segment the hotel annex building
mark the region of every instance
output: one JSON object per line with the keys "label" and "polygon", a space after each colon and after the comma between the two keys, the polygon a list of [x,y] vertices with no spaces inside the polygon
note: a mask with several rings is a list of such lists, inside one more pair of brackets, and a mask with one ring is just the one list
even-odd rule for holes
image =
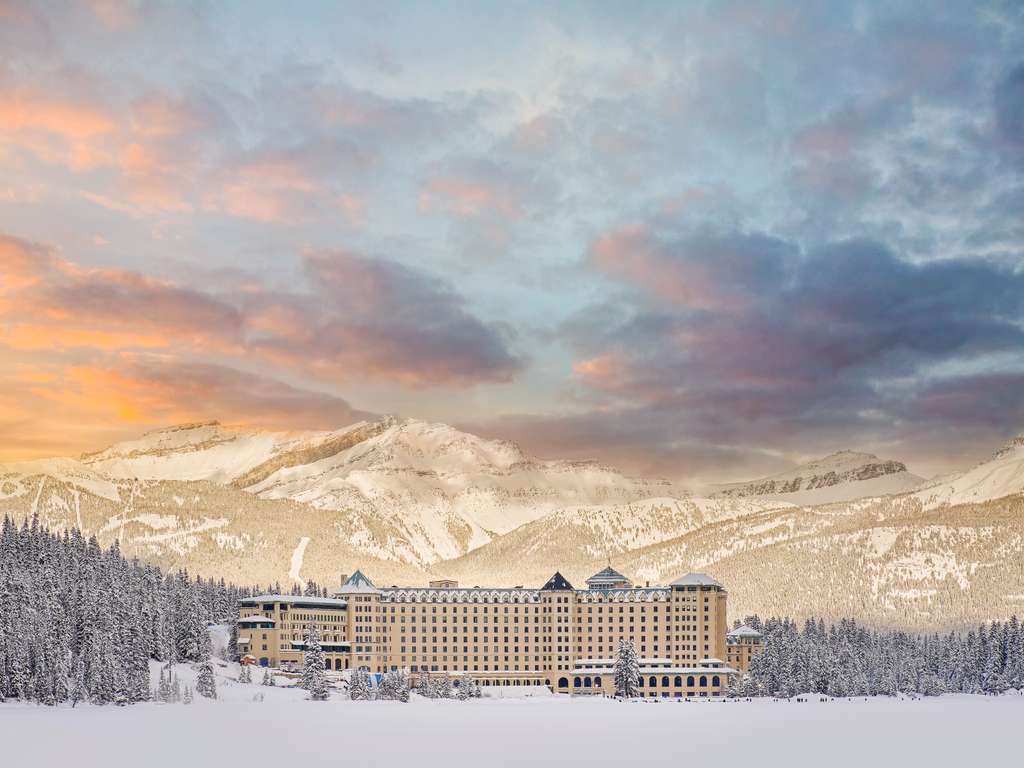
{"label": "hotel annex building", "polygon": [[306,626],[316,625],[330,670],[361,668],[377,674],[395,668],[409,669],[415,679],[425,674],[472,678],[482,685],[546,686],[558,693],[613,694],[613,667],[620,638],[632,641],[640,658],[643,693],[651,697],[722,696],[731,675],[743,670],[760,648],[758,633],[744,627],[741,636],[726,631],[726,590],[708,575],[691,573],[665,586],[636,587],[610,566],[587,580],[587,589],[576,589],[558,572],[539,589],[462,587],[451,581],[432,581],[429,587],[378,587],[357,570],[331,598],[263,594],[242,601],[238,626],[238,652],[263,666],[289,668],[301,666]]}

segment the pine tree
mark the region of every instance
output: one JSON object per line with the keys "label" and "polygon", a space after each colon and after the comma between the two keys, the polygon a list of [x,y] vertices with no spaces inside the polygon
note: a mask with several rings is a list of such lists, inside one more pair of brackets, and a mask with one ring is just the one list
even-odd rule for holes
{"label": "pine tree", "polygon": [[275,685],[274,678],[270,674],[269,670],[265,670],[261,686],[274,687]]}
{"label": "pine tree", "polygon": [[73,667],[73,680],[70,693],[70,696],[73,708],[80,702],[86,699],[88,695],[85,686],[85,679],[84,664],[81,656],[77,655]]}
{"label": "pine tree", "polygon": [[310,625],[306,629],[303,672],[301,685],[309,692],[309,699],[323,701],[328,699],[329,691],[325,670],[325,658],[320,645],[318,628],[314,625]]}
{"label": "pine tree", "polygon": [[395,669],[383,674],[379,688],[377,698],[381,700],[391,700],[407,702],[409,699],[409,682],[408,673],[403,669]]}
{"label": "pine tree", "polygon": [[209,661],[204,661],[199,665],[196,683],[196,693],[206,698],[217,699],[216,685],[212,666]]}
{"label": "pine tree", "polygon": [[252,683],[252,677],[250,667],[248,664],[243,664],[239,673],[238,682],[245,684],[249,684]]}
{"label": "pine tree", "polygon": [[159,673],[159,680],[157,692],[157,700],[164,703],[170,703],[172,700],[172,693],[171,682],[169,678],[169,674],[165,674],[163,666]]}
{"label": "pine tree", "polygon": [[356,669],[351,672],[349,683],[349,698],[354,701],[359,700],[370,700],[372,697],[370,682],[368,673],[362,669]]}
{"label": "pine tree", "polygon": [[453,698],[453,693],[452,678],[446,673],[434,678],[434,698],[445,699]]}
{"label": "pine tree", "polygon": [[619,641],[618,652],[614,668],[614,679],[615,695],[622,698],[633,698],[639,695],[640,671],[638,658],[632,641],[623,639]]}
{"label": "pine tree", "polygon": [[186,685],[184,692],[182,700],[185,705],[190,705],[193,700],[193,696],[190,688]]}

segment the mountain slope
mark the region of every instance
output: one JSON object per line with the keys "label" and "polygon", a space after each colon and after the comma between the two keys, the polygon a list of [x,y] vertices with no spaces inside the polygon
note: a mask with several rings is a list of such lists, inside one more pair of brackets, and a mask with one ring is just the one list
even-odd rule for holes
{"label": "mountain slope", "polygon": [[990,501],[1024,491],[1024,434],[1013,439],[986,461],[965,472],[944,477],[939,481],[925,486],[916,495],[926,507],[931,508],[938,506]]}
{"label": "mountain slope", "polygon": [[[423,581],[425,574],[411,565],[373,558],[350,541],[350,530],[344,517],[335,511],[317,509],[287,500],[264,500],[237,489],[205,481],[152,481],[118,480],[100,484],[86,473],[67,472],[69,464],[63,460],[55,466],[64,471],[62,479],[54,477],[55,464],[38,462],[0,466],[0,517],[7,515],[19,521],[38,513],[41,522],[57,532],[75,527],[107,546],[118,540],[125,556],[142,558],[170,569],[185,568],[198,575],[223,578],[242,584],[281,582],[287,585],[309,579],[332,584],[355,563],[362,563],[382,580]],[[41,468],[52,473],[37,473]]]}
{"label": "mountain slope", "polygon": [[882,460],[872,454],[843,451],[801,465],[785,472],[758,480],[715,486],[713,495],[731,497],[767,497],[789,501],[798,504],[820,504],[902,493],[915,489],[923,483],[923,479],[908,472],[904,463],[892,460]]}
{"label": "mountain slope", "polygon": [[569,574],[579,582],[589,576],[610,556],[618,563],[626,553],[676,538],[722,520],[739,518],[769,509],[791,507],[788,503],[754,499],[657,498],[620,505],[601,505],[565,508],[525,525],[458,559],[434,565],[448,577],[482,583],[482,578],[506,587],[517,583],[542,583],[556,570]]}
{"label": "mountain slope", "polygon": [[[683,572],[700,571],[712,573],[729,589],[731,617],[753,613],[787,615],[800,619],[814,614],[832,617],[854,616],[874,624],[925,627],[961,625],[1024,613],[1024,495],[984,503],[927,510],[911,494],[856,502],[804,507],[747,508],[704,523],[677,536],[633,549],[609,549],[614,567],[637,582],[666,583]],[[488,578],[506,586],[515,578],[534,583],[557,568],[576,586],[607,562],[586,534],[565,527],[566,541],[554,546],[549,538],[518,534],[529,529],[538,530],[543,520],[444,565],[444,575],[477,584]]]}
{"label": "mountain slope", "polygon": [[532,520],[567,505],[625,502],[671,492],[671,486],[663,481],[629,478],[610,468],[590,462],[542,461],[527,456],[513,443],[483,439],[440,424],[390,418],[375,422],[364,422],[332,432],[276,433],[237,429],[213,423],[183,426],[156,432],[83,458],[88,468],[120,478],[207,480],[243,489],[265,499],[288,499],[344,514],[351,543],[375,557],[422,565],[458,556]]}

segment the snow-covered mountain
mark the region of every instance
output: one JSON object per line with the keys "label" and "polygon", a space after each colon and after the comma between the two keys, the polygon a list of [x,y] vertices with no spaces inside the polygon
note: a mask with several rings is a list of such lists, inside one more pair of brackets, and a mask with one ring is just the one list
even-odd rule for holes
{"label": "snow-covered mountain", "polygon": [[964,472],[949,475],[925,485],[915,494],[928,509],[940,506],[989,501],[1024,492],[1024,435],[1018,435],[997,451],[991,458]]}
{"label": "snow-covered mountain", "polygon": [[909,472],[903,463],[895,460],[883,460],[871,454],[851,451],[842,451],[808,462],[786,472],[752,481],[720,485],[713,489],[715,496],[742,497],[767,497],[785,500],[798,504],[820,504],[902,493],[916,488],[923,483],[923,479]]}
{"label": "snow-covered mountain", "polygon": [[180,426],[156,431],[84,457],[76,472],[111,478],[156,481],[206,481],[244,490],[264,499],[286,499],[336,513],[335,522],[353,545],[374,557],[422,565],[458,556],[520,526],[565,506],[626,502],[675,492],[665,481],[629,478],[609,467],[590,462],[545,461],[529,457],[514,443],[479,438],[443,424],[387,418],[327,432],[280,433],[228,427],[215,422]]}
{"label": "snow-covered mountain", "polygon": [[922,626],[980,620],[1024,610],[1024,438],[1018,438],[973,469],[923,485],[899,463],[863,454],[839,453],[772,478],[720,488],[713,498],[694,497],[666,481],[635,479],[596,463],[535,460],[512,443],[482,439],[441,424],[389,418],[322,432],[270,432],[206,423],[163,429],[80,458],[43,460],[0,466],[0,513],[20,519],[37,513],[51,529],[77,527],[107,545],[117,538],[125,554],[243,583],[314,580],[328,584],[358,566],[382,583],[423,583],[430,577],[451,577],[468,584],[540,584],[556,569],[578,583],[612,559],[616,567],[639,582],[661,582],[692,570],[709,570],[729,586],[732,612],[842,615]]}

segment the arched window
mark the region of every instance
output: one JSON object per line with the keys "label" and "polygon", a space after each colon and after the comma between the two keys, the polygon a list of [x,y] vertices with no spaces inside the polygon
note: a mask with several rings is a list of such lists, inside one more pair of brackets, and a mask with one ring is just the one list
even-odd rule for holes
{"label": "arched window", "polygon": [[644,678],[640,675],[638,678],[638,686],[640,687],[644,687]]}
{"label": "arched window", "polygon": [[657,680],[656,676],[650,676],[649,680],[649,684],[652,688],[657,686]]}
{"label": "arched window", "polygon": [[592,687],[592,679],[589,677],[585,677],[583,681],[584,688],[588,688]]}
{"label": "arched window", "polygon": [[550,679],[545,679],[545,684],[550,687],[551,685]]}
{"label": "arched window", "polygon": [[663,676],[662,679],[661,684],[663,687],[667,687],[670,685],[669,678],[668,676]]}
{"label": "arched window", "polygon": [[682,687],[682,677],[677,675],[674,679],[674,683],[675,687]]}
{"label": "arched window", "polygon": [[567,678],[561,677],[558,681],[558,688],[567,688],[569,684]]}
{"label": "arched window", "polygon": [[602,687],[602,678],[598,676],[595,676],[594,681],[594,686],[597,687]]}
{"label": "arched window", "polygon": [[700,679],[700,686],[702,687],[706,687],[707,685],[707,677],[705,676],[701,676]]}
{"label": "arched window", "polygon": [[712,677],[712,685],[716,687],[720,685],[720,679],[718,675]]}
{"label": "arched window", "polygon": [[574,678],[573,687],[576,688],[580,688],[581,686],[581,680],[578,676]]}
{"label": "arched window", "polygon": [[691,687],[695,685],[695,680],[694,676],[688,676],[687,679],[687,686]]}

